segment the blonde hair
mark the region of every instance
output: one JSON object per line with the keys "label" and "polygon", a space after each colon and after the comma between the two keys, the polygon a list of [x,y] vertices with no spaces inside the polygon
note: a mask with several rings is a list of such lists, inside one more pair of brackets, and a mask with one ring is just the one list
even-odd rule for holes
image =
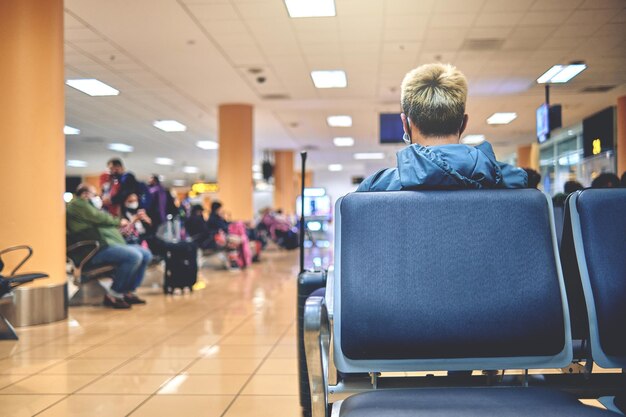
{"label": "blonde hair", "polygon": [[449,64],[432,63],[421,66],[412,70],[405,75],[401,85],[401,103],[402,109],[409,119],[412,125],[418,128],[421,134],[425,136],[445,136],[458,133],[464,118],[468,86],[466,77],[455,67]]}

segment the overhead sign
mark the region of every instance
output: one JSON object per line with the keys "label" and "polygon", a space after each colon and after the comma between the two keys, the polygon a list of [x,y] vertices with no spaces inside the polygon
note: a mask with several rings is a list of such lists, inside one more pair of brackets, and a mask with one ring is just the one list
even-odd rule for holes
{"label": "overhead sign", "polygon": [[214,193],[219,191],[219,187],[217,183],[196,183],[192,185],[192,192],[199,194],[208,193]]}

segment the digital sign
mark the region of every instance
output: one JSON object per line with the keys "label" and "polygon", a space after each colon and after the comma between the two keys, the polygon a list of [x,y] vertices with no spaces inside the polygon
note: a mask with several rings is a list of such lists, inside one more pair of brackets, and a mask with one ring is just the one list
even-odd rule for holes
{"label": "digital sign", "polygon": [[615,138],[615,111],[614,107],[609,107],[583,120],[583,143],[584,157],[591,157],[609,150],[614,150]]}

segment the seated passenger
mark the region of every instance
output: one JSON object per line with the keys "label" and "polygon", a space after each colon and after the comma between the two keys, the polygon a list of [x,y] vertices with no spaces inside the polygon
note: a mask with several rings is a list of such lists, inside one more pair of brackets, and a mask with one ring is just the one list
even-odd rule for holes
{"label": "seated passenger", "polygon": [[147,215],[145,210],[139,207],[139,199],[137,195],[132,192],[126,199],[122,207],[121,214],[122,219],[128,220],[128,225],[124,226],[120,230],[125,240],[128,244],[137,244],[139,245],[152,235],[153,226],[151,218]]}
{"label": "seated passenger", "polygon": [[527,184],[527,188],[536,189],[538,189],[538,187],[541,181],[541,174],[535,170],[534,170],[530,168],[522,168],[527,174],[528,179]]}
{"label": "seated passenger", "polygon": [[620,179],[615,174],[611,173],[603,173],[599,175],[592,181],[591,188],[615,188],[620,187]]}
{"label": "seated passenger", "polygon": [[425,188],[450,189],[512,188],[525,188],[527,183],[527,176],[523,170],[497,161],[491,145],[485,141],[475,146],[459,144],[460,137],[465,130],[468,122],[468,116],[465,112],[468,86],[465,76],[452,65],[436,64],[423,65],[407,73],[401,85],[402,122],[405,133],[403,139],[409,145],[397,153],[397,167],[382,170],[364,180],[356,191],[380,191],[405,190]]}
{"label": "seated passenger", "polygon": [[127,245],[118,228],[125,227],[130,223],[127,219],[116,218],[96,208],[90,200],[96,199],[96,192],[93,186],[86,184],[80,184],[77,189],[76,196],[67,206],[67,228],[70,242],[75,242],[83,240],[94,240],[100,242],[100,249],[90,261],[91,265],[110,264],[115,265],[115,274],[112,285],[104,299],[104,305],[110,307],[118,309],[130,308],[132,304],[145,304],[145,301],[136,296],[135,291],[142,282],[146,268],[152,258],[151,252],[138,245]]}
{"label": "seated passenger", "polygon": [[193,239],[201,249],[220,250],[226,246],[226,234],[220,229],[214,230],[210,230],[203,216],[204,208],[198,204],[191,207],[190,214],[185,223],[185,228],[187,235]]}

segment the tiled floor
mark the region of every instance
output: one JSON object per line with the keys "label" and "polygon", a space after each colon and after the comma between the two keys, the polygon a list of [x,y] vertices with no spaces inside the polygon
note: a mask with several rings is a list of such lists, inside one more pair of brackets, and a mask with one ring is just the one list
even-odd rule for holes
{"label": "tiled floor", "polygon": [[69,321],[17,330],[21,340],[0,342],[0,417],[43,416],[107,416],[186,416],[227,417],[300,416],[296,377],[295,298],[297,253],[269,251],[262,262],[243,272],[231,272],[202,269],[199,278],[207,286],[190,294],[165,296],[159,291],[146,293],[148,304],[128,311],[117,311],[94,307],[71,308]]}

